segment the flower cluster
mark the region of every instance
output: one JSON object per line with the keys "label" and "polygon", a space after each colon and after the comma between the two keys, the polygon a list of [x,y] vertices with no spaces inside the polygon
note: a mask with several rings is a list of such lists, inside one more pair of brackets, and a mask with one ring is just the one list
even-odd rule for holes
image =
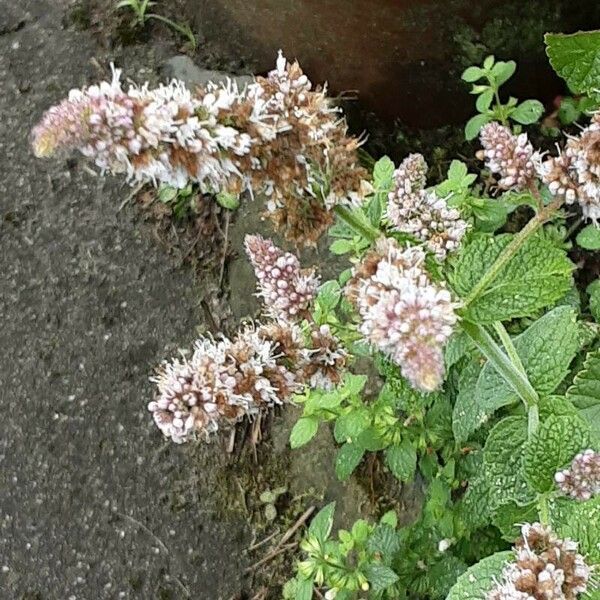
{"label": "flower cluster", "polygon": [[589,500],[593,495],[600,494],[600,454],[591,449],[588,449],[575,456],[569,468],[556,473],[555,480],[563,493],[581,501]]}
{"label": "flower cluster", "polygon": [[348,296],[356,305],[362,320],[360,330],[368,340],[400,366],[403,374],[415,388],[428,392],[435,390],[441,385],[444,374],[443,347],[452,333],[457,317],[450,293],[443,285],[432,282],[424,267],[425,253],[418,247],[400,248],[394,239],[388,239],[378,241],[376,248],[368,253],[354,271],[352,280],[348,284]]}
{"label": "flower cluster", "polygon": [[207,338],[197,340],[190,358],[175,359],[162,364],[151,381],[158,386],[157,398],[147,405],[157,425],[165,436],[180,444],[200,434],[206,437],[224,424],[232,424],[246,416],[253,416],[275,405],[285,403],[308,382],[311,386],[328,388],[339,381],[339,374],[345,363],[346,355],[326,328],[312,335],[307,343],[305,334],[296,324],[274,321],[264,325],[243,328],[232,340],[224,338],[217,341]]}
{"label": "flower cluster", "polygon": [[596,113],[592,118],[590,125],[581,131],[579,136],[569,137],[561,154],[556,157],[549,157],[541,163],[538,168],[542,181],[547,184],[551,193],[556,196],[563,197],[568,204],[578,203],[581,207],[584,217],[597,223],[600,218],[600,113]]}
{"label": "flower cluster", "polygon": [[522,535],[514,547],[515,561],[510,563],[505,567],[502,579],[487,595],[487,600],[535,600],[554,599],[574,600],[586,591],[590,577],[590,569],[586,564],[582,555],[577,553],[577,543],[567,539],[559,539],[549,528],[537,523],[522,525]]}
{"label": "flower cluster", "polygon": [[449,208],[445,199],[437,197],[434,192],[425,190],[427,166],[421,154],[411,154],[403,161],[394,174],[395,186],[388,199],[387,217],[395,230],[412,235],[420,241],[441,260],[458,247],[467,229],[467,223],[462,219],[458,210]]}
{"label": "flower cluster", "polygon": [[526,189],[535,178],[536,174],[535,164],[538,158],[538,154],[534,150],[525,132],[515,137],[509,128],[497,122],[487,123],[481,130],[480,139],[483,149],[478,152],[477,156],[480,160],[484,160],[491,172],[499,175],[498,187],[504,190],[519,190]]}
{"label": "flower cluster", "polygon": [[258,294],[262,299],[269,314],[276,319],[292,320],[298,320],[307,314],[307,309],[315,296],[319,281],[314,269],[301,269],[299,259],[293,254],[282,250],[273,244],[271,240],[266,239],[259,235],[247,235],[245,241],[245,246],[247,254],[254,268],[258,283],[259,290]]}
{"label": "flower cluster", "polygon": [[207,85],[192,92],[178,80],[151,90],[147,85],[122,90],[119,70],[114,70],[112,81],[71,92],[66,100],[49,110],[31,133],[36,156],[48,156],[60,150],[79,150],[104,171],[126,174],[130,181],[163,183],[179,188],[196,181],[203,192],[239,195],[244,190],[263,193],[268,197],[268,213],[286,237],[300,244],[313,244],[334,219],[331,210],[338,203],[355,204],[364,198],[367,173],[357,162],[358,140],[348,135],[345,123],[322,89],[312,90],[312,85],[297,63],[289,64],[280,52],[275,70],[240,91],[234,82]]}
{"label": "flower cluster", "polygon": [[148,407],[163,434],[178,443],[185,441],[193,433],[203,432],[207,434],[217,430],[221,421],[233,422],[245,415],[255,415],[262,409],[282,402],[294,391],[296,384],[292,373],[277,361],[273,342],[260,335],[256,330],[248,329],[241,332],[234,340],[224,339],[217,342],[203,337],[197,341],[190,359],[176,360],[162,365],[158,373],[152,380],[158,387],[158,397]]}

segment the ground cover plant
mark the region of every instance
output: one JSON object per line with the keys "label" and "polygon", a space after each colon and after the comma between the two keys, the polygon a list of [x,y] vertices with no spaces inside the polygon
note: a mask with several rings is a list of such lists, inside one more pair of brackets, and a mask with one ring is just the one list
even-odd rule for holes
{"label": "ground cover plant", "polygon": [[[370,162],[321,88],[314,88],[298,66],[279,55],[275,70],[240,91],[232,82],[191,91],[177,81],[153,90],[145,86],[123,90],[116,70],[112,81],[72,92],[67,100],[48,111],[33,132],[33,150],[40,156],[77,148],[103,171],[126,174],[131,181],[161,185],[183,203],[192,185],[232,210],[242,201],[265,201],[265,211],[282,237],[299,249],[329,234],[332,254],[346,256],[352,266],[324,283],[315,267],[303,267],[297,255],[256,234],[247,236],[245,248],[256,275],[264,315],[255,323],[244,323],[232,337],[200,337],[191,351],[160,366],[153,378],[159,391],[148,407],[163,434],[178,443],[208,437],[246,417],[255,419],[275,405],[295,403],[303,410],[289,437],[293,449],[309,444],[321,426],[331,426],[338,446],[335,469],[339,479],[348,478],[366,456],[376,454],[400,483],[418,478],[426,484],[426,498],[418,521],[401,528],[393,511],[374,522],[360,521],[332,536],[334,505],[329,503],[312,520],[301,545],[303,556],[282,594],[287,599],[415,598],[488,599],[598,598],[597,571],[600,560],[600,355],[599,345],[600,285],[595,280],[583,292],[575,283],[582,278],[567,252],[576,244],[583,251],[600,250],[600,112],[600,32],[545,36],[549,60],[574,95],[565,99],[561,121],[564,131],[555,148],[535,126],[536,147],[523,127],[537,124],[545,109],[538,100],[505,98],[502,88],[517,66],[491,57],[462,74],[476,98],[476,115],[466,124],[465,137],[479,138],[478,169],[455,159],[443,180],[429,186],[426,159],[413,153],[396,166],[387,156]],[[374,396],[365,394],[369,375],[356,369],[357,358],[370,358],[384,383]]]}

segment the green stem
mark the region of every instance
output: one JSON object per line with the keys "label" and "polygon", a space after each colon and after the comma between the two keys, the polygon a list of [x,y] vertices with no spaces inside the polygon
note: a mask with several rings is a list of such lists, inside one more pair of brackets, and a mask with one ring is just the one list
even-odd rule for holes
{"label": "green stem", "polygon": [[376,241],[381,235],[380,231],[369,223],[361,220],[357,217],[346,207],[340,205],[336,205],[333,210],[338,217],[352,229],[357,233],[366,239],[372,242]]}
{"label": "green stem", "polygon": [[513,390],[522,400],[529,411],[533,407],[537,414],[537,406],[539,398],[537,393],[522,370],[511,361],[488,332],[480,325],[466,321],[462,321],[463,330],[468,334],[488,360]]}
{"label": "green stem", "polygon": [[493,326],[512,363],[525,375],[525,370],[509,335],[504,326],[500,321],[495,321]]}

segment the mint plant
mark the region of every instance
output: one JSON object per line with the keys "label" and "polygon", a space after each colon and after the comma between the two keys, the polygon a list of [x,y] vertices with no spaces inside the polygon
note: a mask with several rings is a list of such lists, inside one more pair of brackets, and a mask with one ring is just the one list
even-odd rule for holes
{"label": "mint plant", "polygon": [[[394,513],[386,513],[377,524],[361,520],[332,538],[334,505],[327,505],[313,520],[301,544],[303,557],[283,593],[286,599],[428,598],[504,600],[598,598],[596,571],[600,566],[600,324],[600,286],[592,281],[582,299],[576,286],[577,268],[568,253],[573,237],[582,251],[600,248],[600,113],[596,113],[553,152],[536,149],[523,127],[537,122],[544,108],[535,100],[502,102],[500,88],[515,72],[515,64],[488,57],[482,66],[467,69],[462,78],[474,85],[479,114],[466,125],[466,138],[479,136],[481,169],[471,173],[464,162],[452,161],[444,181],[430,182],[424,156],[412,153],[397,166],[386,156],[375,162],[370,171],[359,163],[358,146],[321,91],[314,91],[296,63],[290,65],[280,56],[275,70],[242,93],[229,86],[206,88],[195,96],[176,83],[167,88],[122,91],[118,80],[79,92],[47,114],[33,135],[35,153],[45,156],[62,147],[78,148],[103,168],[184,190],[192,182],[225,199],[238,199],[241,191],[266,195],[267,212],[286,239],[298,246],[314,244],[327,230],[333,254],[346,256],[352,266],[323,284],[315,267],[303,267],[295,254],[258,235],[247,236],[245,248],[256,275],[263,313],[256,323],[242,325],[231,337],[199,338],[190,354],[164,363],[156,372],[157,395],[148,408],[163,434],[178,443],[204,437],[283,404],[296,404],[302,411],[289,437],[293,450],[310,443],[321,427],[331,427],[338,447],[335,470],[340,480],[350,477],[366,456],[379,461],[401,484],[418,478],[425,484],[425,501],[417,521],[398,529]],[[599,33],[546,36],[551,64],[577,95],[595,96],[600,78]],[[157,117],[173,138],[146,129]],[[171,203],[186,194],[162,191]],[[369,359],[375,368],[362,373],[358,365]],[[126,120],[135,107],[143,118]],[[171,99],[178,107],[177,118],[169,110]],[[513,214],[529,219],[520,226]]]}
{"label": "mint plant", "polygon": [[465,127],[465,136],[467,140],[474,139],[485,124],[496,121],[506,125],[509,119],[518,124],[527,125],[534,123],[540,118],[545,108],[538,100],[530,99],[519,103],[516,98],[510,96],[504,104],[500,98],[500,87],[511,78],[516,69],[516,63],[512,61],[496,61],[494,56],[488,56],[484,61],[481,67],[475,66],[468,67],[462,74],[462,80],[473,84],[471,93],[477,96],[476,107],[478,113],[468,121]]}

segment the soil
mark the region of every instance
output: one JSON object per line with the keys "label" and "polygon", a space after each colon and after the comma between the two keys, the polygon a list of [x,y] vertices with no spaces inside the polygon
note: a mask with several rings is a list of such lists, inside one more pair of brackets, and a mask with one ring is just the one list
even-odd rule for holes
{"label": "soil", "polygon": [[[204,599],[279,598],[279,586],[291,573],[294,547],[262,568],[253,568],[308,507],[336,499],[341,526],[373,511],[367,492],[355,479],[340,484],[332,473],[334,442],[326,428],[305,451],[290,452],[287,439],[298,411],[291,406],[265,420],[262,441],[255,449],[248,441],[248,425],[239,428],[233,453],[227,453],[227,437],[218,437],[210,444],[177,446],[163,439],[145,409],[154,392],[148,378],[156,364],[190,344],[201,331],[233,328],[240,317],[255,316],[257,308],[250,293],[254,279],[239,251],[245,231],[270,231],[261,221],[259,204],[244,207],[227,228],[228,253],[221,238],[208,257],[194,251],[195,263],[184,250],[192,240],[186,225],[165,226],[165,222],[132,198],[130,189],[115,179],[97,177],[79,157],[40,162],[31,155],[28,134],[45,109],[63,98],[69,90],[108,76],[110,61],[124,68],[124,79],[157,82],[163,63],[181,49],[181,41],[160,26],[123,40],[122,21],[103,22],[102,4],[74,3],[67,0],[0,0],[0,115],[0,312],[3,356],[0,372],[0,406],[5,416],[0,423],[0,589],[2,598],[19,600]],[[398,498],[408,520],[418,510],[420,491],[417,485]],[[205,68],[236,70],[235,63],[200,52],[196,58]],[[274,504],[276,517],[261,499],[261,493],[283,487]],[[272,533],[274,541],[251,552],[247,548]],[[223,213],[216,214],[215,236],[224,229]],[[322,254],[311,254],[309,262],[321,262]]]}

